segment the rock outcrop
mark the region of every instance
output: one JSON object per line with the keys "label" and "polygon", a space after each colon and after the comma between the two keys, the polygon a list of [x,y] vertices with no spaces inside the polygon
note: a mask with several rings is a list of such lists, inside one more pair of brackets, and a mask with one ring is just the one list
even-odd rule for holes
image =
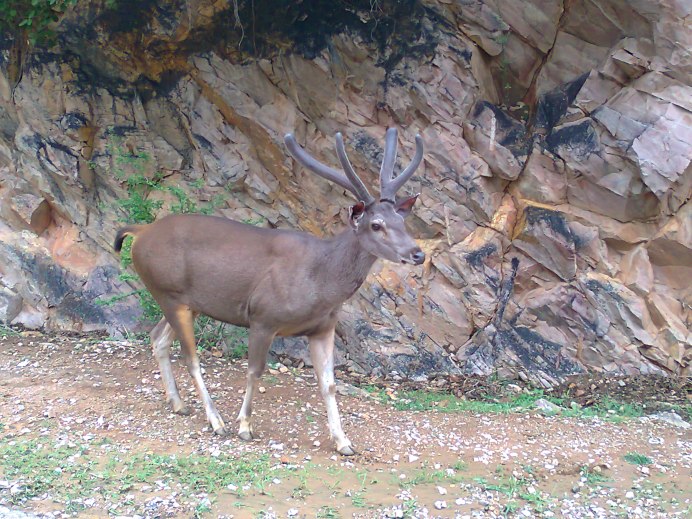
{"label": "rock outcrop", "polygon": [[[400,127],[400,164],[409,163],[415,132],[426,140],[425,161],[409,185],[422,196],[409,225],[430,257],[422,269],[380,262],[345,310],[338,331],[341,363],[357,371],[415,376],[437,372],[499,373],[548,387],[576,372],[687,374],[692,356],[690,280],[692,276],[692,34],[687,23],[692,11],[684,2],[604,0],[586,2],[531,0],[364,2],[260,2],[162,0],[150,2],[83,2],[60,21],[56,46],[26,51],[20,40],[4,37],[0,50],[0,322],[70,330],[142,328],[135,297],[104,307],[97,300],[133,290],[119,275],[119,260],[110,249],[113,236],[135,202],[160,215],[184,203],[212,205],[218,214],[267,226],[297,228],[327,236],[343,225],[347,193],[298,167],[286,154],[281,137],[288,131],[323,161],[337,165],[332,135],[343,131],[355,167],[373,182],[386,126]],[[292,357],[305,354],[301,340],[283,340],[275,347]]]}

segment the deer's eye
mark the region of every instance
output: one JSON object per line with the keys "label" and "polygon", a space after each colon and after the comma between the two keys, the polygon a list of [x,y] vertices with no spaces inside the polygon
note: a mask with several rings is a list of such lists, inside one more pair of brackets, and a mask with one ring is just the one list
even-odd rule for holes
{"label": "deer's eye", "polygon": [[372,223],[371,225],[371,229],[374,231],[379,231],[382,229],[382,225],[378,223]]}

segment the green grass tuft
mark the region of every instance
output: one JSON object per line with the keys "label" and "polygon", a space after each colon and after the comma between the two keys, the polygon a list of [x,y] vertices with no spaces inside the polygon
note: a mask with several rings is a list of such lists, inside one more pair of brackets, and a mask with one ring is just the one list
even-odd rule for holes
{"label": "green grass tuft", "polygon": [[649,465],[653,463],[652,459],[645,455],[635,452],[630,452],[625,454],[623,458],[627,462],[634,465],[641,466]]}
{"label": "green grass tuft", "polygon": [[619,422],[627,419],[639,417],[644,415],[644,408],[638,404],[623,403],[607,398],[589,407],[581,407],[576,405],[566,406],[569,399],[545,394],[542,390],[536,389],[499,398],[488,396],[481,400],[467,400],[450,394],[421,390],[412,390],[389,393],[383,389],[370,386],[364,388],[377,399],[401,411],[434,411],[446,413],[469,412],[484,414],[504,414],[530,411],[534,409],[535,403],[539,398],[544,398],[561,407],[561,416],[580,418],[598,418],[611,422]]}

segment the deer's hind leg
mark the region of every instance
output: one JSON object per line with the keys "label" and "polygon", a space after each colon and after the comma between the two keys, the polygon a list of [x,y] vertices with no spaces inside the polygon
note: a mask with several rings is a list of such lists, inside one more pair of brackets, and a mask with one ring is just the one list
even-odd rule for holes
{"label": "deer's hind leg", "polygon": [[175,336],[172,328],[164,316],[150,333],[153,356],[157,359],[167,399],[172,406],[174,412],[178,414],[186,415],[190,413],[190,409],[185,405],[180,395],[173,373],[170,357],[170,349]]}
{"label": "deer's hind leg", "polygon": [[195,315],[187,305],[179,305],[163,308],[164,314],[180,342],[182,356],[195,385],[198,394],[203,403],[207,419],[216,435],[226,435],[229,431],[214,404],[203,381],[194,334],[194,323]]}

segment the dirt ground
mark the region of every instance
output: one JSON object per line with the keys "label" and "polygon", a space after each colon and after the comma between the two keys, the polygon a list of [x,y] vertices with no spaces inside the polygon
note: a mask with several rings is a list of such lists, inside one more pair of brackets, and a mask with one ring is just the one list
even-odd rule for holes
{"label": "dirt ground", "polygon": [[[347,384],[339,399],[344,428],[360,454],[347,458],[335,455],[327,432],[325,410],[310,369],[273,369],[264,379],[254,407],[254,429],[259,438],[247,444],[235,437],[216,438],[210,431],[189,377],[176,358],[174,366],[181,393],[195,411],[189,416],[172,415],[164,401],[158,368],[146,344],[140,341],[114,341],[96,337],[69,337],[25,332],[0,339],[0,454],[0,505],[15,507],[47,517],[196,517],[689,517],[692,506],[692,430],[645,416],[613,421],[602,418],[545,416],[536,411],[497,413],[402,411]],[[126,460],[166,456],[173,458],[253,460],[261,456],[270,473],[261,484],[229,485],[204,493],[180,471],[150,481],[132,476],[122,492],[108,493],[92,483],[98,475],[99,457],[116,453],[124,464],[117,469],[118,478],[126,477]],[[93,490],[81,492],[47,484],[33,495],[26,491],[27,482],[16,473],[31,458],[12,458],[15,447],[42,445],[87,445],[79,455],[93,463],[79,481]],[[579,379],[566,386],[582,406],[604,394],[648,404],[650,411],[669,404],[689,406],[689,386],[662,380]],[[244,363],[207,355],[202,359],[208,388],[227,422],[232,424],[241,404],[245,378]],[[507,391],[507,384],[459,378],[436,383],[452,393],[473,395]],[[393,399],[407,385],[380,384]]]}

